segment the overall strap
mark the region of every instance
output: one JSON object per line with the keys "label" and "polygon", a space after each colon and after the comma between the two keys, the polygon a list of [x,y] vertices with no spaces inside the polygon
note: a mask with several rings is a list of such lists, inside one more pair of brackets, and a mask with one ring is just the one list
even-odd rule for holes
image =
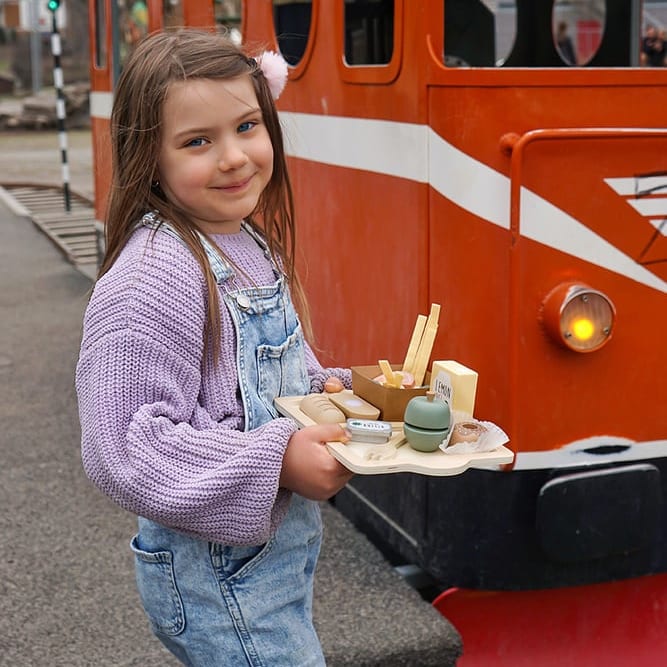
{"label": "overall strap", "polygon": [[270,251],[269,247],[264,236],[254,229],[252,225],[247,222],[248,221],[242,220],[242,229],[252,237],[262,249],[264,252],[265,256],[272,266],[277,278],[281,277],[284,273],[280,264],[280,260],[274,260],[274,258]]}

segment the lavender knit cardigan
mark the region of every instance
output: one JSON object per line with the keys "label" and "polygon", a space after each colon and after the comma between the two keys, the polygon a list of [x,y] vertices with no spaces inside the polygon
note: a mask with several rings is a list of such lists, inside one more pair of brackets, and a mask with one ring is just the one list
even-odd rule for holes
{"label": "lavender knit cardigan", "polygon": [[[206,284],[198,263],[181,242],[166,234],[140,227],[133,235],[110,270],[97,282],[85,314],[76,379],[82,435],[82,462],[87,475],[102,492],[128,511],[204,539],[230,545],[263,543],[269,538],[286,512],[290,494],[279,486],[282,456],[296,425],[289,419],[279,418],[246,433],[236,367],[236,340],[233,324],[225,306],[221,304],[221,355],[216,365],[210,354],[202,365],[203,337],[207,304]],[[243,267],[258,286],[274,283],[272,268],[258,245],[246,232],[212,237],[236,264]],[[322,369],[309,347],[306,361],[313,391],[322,391],[324,378],[336,374],[349,388],[351,379],[347,369]]]}

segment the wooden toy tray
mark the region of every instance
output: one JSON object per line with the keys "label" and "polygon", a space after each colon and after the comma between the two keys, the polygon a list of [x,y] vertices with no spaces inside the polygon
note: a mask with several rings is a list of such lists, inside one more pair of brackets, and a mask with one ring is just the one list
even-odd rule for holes
{"label": "wooden toy tray", "polygon": [[[411,448],[405,441],[402,422],[391,422],[393,433],[388,443],[378,445],[351,441],[347,443],[333,442],[327,443],[327,447],[334,457],[352,472],[359,474],[382,474],[404,472],[409,472],[432,476],[444,476],[460,474],[469,468],[482,468],[511,463],[514,456],[513,452],[504,445],[490,452],[462,454],[446,454],[440,449],[430,453],[419,452]],[[277,410],[281,415],[292,418],[301,427],[315,424],[315,421],[301,411],[299,407],[302,396],[278,397],[274,402]]]}

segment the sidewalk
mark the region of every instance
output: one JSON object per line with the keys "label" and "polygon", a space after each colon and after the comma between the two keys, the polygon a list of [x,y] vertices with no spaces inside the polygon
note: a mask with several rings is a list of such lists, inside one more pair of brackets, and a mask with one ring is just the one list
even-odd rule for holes
{"label": "sidewalk", "polygon": [[[80,461],[78,416],[73,381],[83,313],[92,284],[89,278],[75,269],[31,220],[15,214],[0,200],[0,410],[2,466],[0,470],[0,554],[0,665],[70,667],[174,666],[178,664],[151,635],[139,603],[133,578],[133,560],[126,543],[136,520],[104,499],[85,478]],[[61,157],[56,132],[0,132],[0,184],[25,183],[62,187]],[[90,131],[68,132],[70,179],[71,190],[91,200],[94,195]]]}

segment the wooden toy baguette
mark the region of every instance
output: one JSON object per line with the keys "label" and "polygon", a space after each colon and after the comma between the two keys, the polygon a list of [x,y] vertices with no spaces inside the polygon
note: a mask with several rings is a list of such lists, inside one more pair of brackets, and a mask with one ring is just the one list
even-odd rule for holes
{"label": "wooden toy baguette", "polygon": [[320,394],[310,394],[303,397],[300,402],[299,406],[302,412],[319,424],[334,423],[341,423],[346,421],[346,417],[344,413],[332,403],[326,395]]}

